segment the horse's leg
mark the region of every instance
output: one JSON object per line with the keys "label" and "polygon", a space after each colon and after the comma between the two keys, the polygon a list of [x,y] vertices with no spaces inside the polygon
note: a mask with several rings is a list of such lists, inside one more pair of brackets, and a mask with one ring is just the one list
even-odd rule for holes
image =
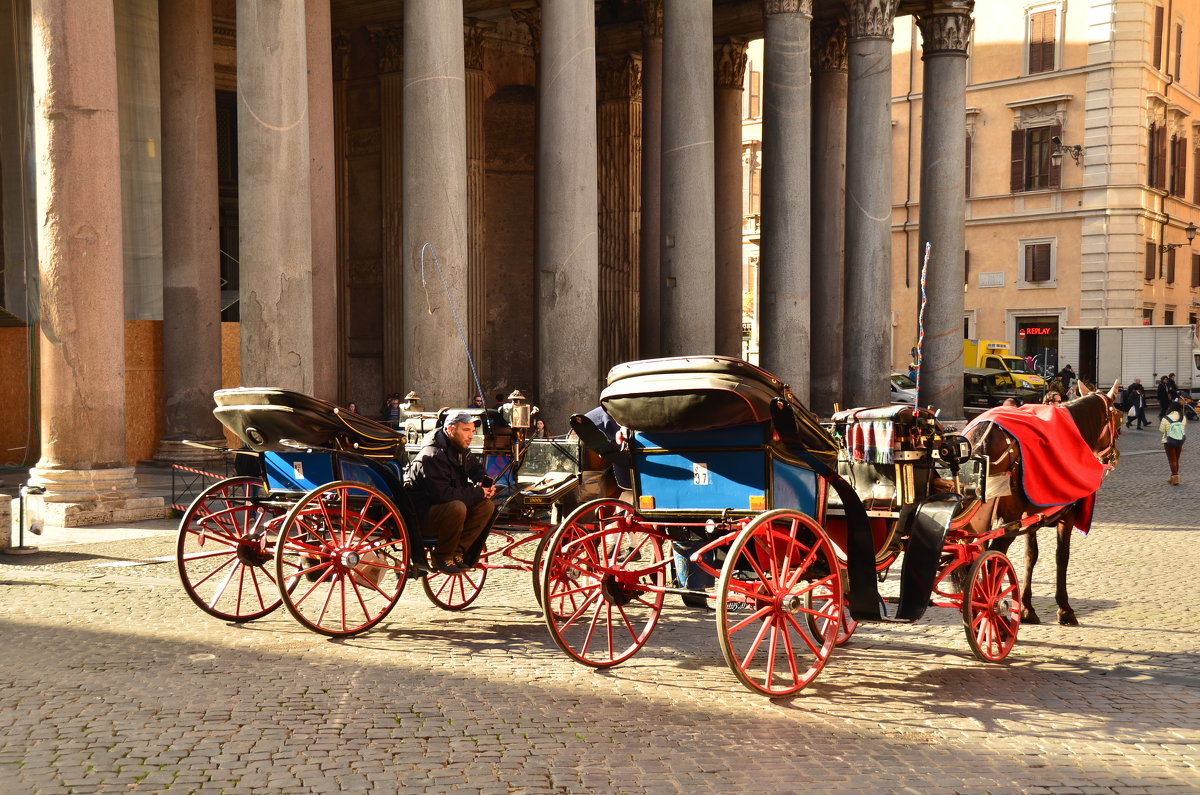
{"label": "horse's leg", "polygon": [[1022,590],[1022,599],[1021,622],[1028,624],[1041,624],[1040,618],[1033,607],[1031,591],[1034,568],[1039,556],[1039,550],[1037,542],[1037,528],[1033,528],[1025,534],[1026,544],[1024,579]]}
{"label": "horse's leg", "polygon": [[1074,611],[1069,604],[1067,592],[1067,573],[1070,555],[1071,534],[1074,528],[1074,511],[1066,515],[1057,528],[1056,579],[1056,588],[1055,597],[1058,608],[1058,620],[1061,625],[1079,625]]}

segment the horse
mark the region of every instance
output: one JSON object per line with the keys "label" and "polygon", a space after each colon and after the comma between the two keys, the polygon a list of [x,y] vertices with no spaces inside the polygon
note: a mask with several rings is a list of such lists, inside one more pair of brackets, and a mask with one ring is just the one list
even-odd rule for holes
{"label": "horse", "polygon": [[[987,455],[991,476],[1008,475],[1012,493],[988,499],[971,521],[970,531],[981,533],[1004,527],[1005,533],[991,542],[989,548],[1005,552],[1019,534],[1026,534],[1027,540],[1022,597],[1021,621],[1035,624],[1042,623],[1032,605],[1031,583],[1034,566],[1038,558],[1037,531],[1056,524],[1057,536],[1055,597],[1059,624],[1078,625],[1078,619],[1068,600],[1066,578],[1069,559],[1071,534],[1087,498],[1056,508],[1038,508],[1026,497],[1019,471],[1022,465],[1020,450],[1013,437],[993,422],[986,421],[968,427],[965,434],[971,442],[974,453]],[[1119,385],[1115,384],[1107,394],[1092,389],[1080,381],[1080,396],[1054,410],[1069,412],[1084,442],[1103,467],[1105,476],[1115,467],[1120,457],[1116,446],[1124,416],[1113,408]]]}

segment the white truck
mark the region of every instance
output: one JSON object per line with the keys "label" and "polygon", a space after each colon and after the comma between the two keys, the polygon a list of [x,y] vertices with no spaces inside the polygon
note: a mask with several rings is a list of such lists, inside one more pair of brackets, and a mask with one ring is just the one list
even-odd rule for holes
{"label": "white truck", "polygon": [[1161,376],[1174,373],[1178,388],[1185,393],[1200,389],[1200,350],[1193,325],[1161,326],[1144,326],[1064,327],[1060,328],[1059,365],[1072,364],[1077,376],[1094,381],[1098,386],[1106,388],[1119,378],[1123,388],[1131,383],[1135,377],[1140,377],[1148,394],[1153,396],[1156,383]]}

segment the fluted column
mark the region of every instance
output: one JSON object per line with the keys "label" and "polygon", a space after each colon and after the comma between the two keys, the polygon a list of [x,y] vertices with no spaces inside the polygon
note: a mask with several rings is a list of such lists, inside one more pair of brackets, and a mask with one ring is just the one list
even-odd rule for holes
{"label": "fluted column", "polygon": [[243,385],[284,387],[311,394],[314,386],[312,258],[309,130],[305,9],[303,3],[279,3],[266,0],[237,0],[238,129],[241,368]]}
{"label": "fluted column", "polygon": [[917,17],[923,40],[924,77],[923,82],[920,199],[920,244],[931,243],[924,316],[924,339],[921,350],[919,403],[941,409],[945,418],[954,419],[963,417],[962,336],[964,305],[963,281],[965,241],[965,93],[967,48],[971,35],[973,0],[935,3],[931,12]]}
{"label": "fluted column", "polygon": [[340,399],[338,369],[339,353],[338,314],[340,282],[338,278],[336,240],[337,236],[332,36],[329,0],[305,0],[308,111],[309,123],[311,251],[312,277],[313,393],[320,398],[336,401]]}
{"label": "fluted column", "polygon": [[643,27],[642,94],[641,235],[639,249],[639,356],[645,358],[658,357],[661,350],[661,211],[663,16],[662,0],[644,0],[645,17]]}
{"label": "fluted column", "polygon": [[[476,359],[477,368],[482,357],[486,323],[486,291],[482,289],[486,282],[485,269],[485,205],[484,52],[484,24],[471,20],[464,28],[467,181],[468,211],[467,241],[468,251],[468,283],[476,289],[469,290],[469,301],[467,327],[471,353]],[[480,378],[486,382],[487,375],[480,373]],[[490,399],[485,387],[485,403]]]}
{"label": "fluted column", "polygon": [[845,23],[841,22],[814,28],[812,51],[812,150],[811,273],[812,295],[811,328],[819,330],[820,341],[812,347],[810,407],[826,417],[832,412],[834,404],[842,399],[843,384],[842,367],[844,290],[847,71]]}
{"label": "fluted column", "polygon": [[810,327],[811,301],[809,233],[811,132],[810,33],[812,14],[812,0],[766,0],[764,21],[762,230],[760,261],[761,308],[760,364],[791,384],[797,396],[806,403],[809,398],[810,362],[812,343]]}
{"label": "fluted column", "polygon": [[661,233],[662,237],[662,354],[668,356],[690,354],[711,354],[715,348],[715,215],[713,53],[713,21],[711,4],[696,2],[671,2],[664,5]]}
{"label": "fluted column", "polygon": [[848,75],[845,284],[844,390],[845,406],[881,405],[889,401],[888,377],[891,365],[891,48],[897,0],[848,0]]}
{"label": "fluted column", "polygon": [[403,109],[404,138],[403,189],[405,271],[404,276],[405,335],[404,350],[404,388],[418,391],[428,406],[465,405],[471,388],[465,343],[465,323],[470,291],[479,288],[467,280],[467,238],[468,218],[463,13],[461,1],[405,3]]}
{"label": "fluted column", "polygon": [[641,164],[637,156],[641,146],[641,59],[635,54],[621,53],[601,59],[598,65],[598,110],[599,254],[599,320],[600,372],[605,373],[614,364],[638,358],[638,257],[640,241],[639,217]]}
{"label": "fluted column", "polygon": [[93,513],[106,501],[118,501],[136,494],[136,479],[126,457],[122,228],[115,26],[113,0],[36,0],[32,3],[34,88],[40,300],[39,353],[41,432],[41,458],[30,472],[30,484],[45,487],[44,500],[56,523],[74,524],[69,518]]}
{"label": "fluted column", "polygon": [[405,312],[404,235],[404,192],[403,30],[400,26],[371,30],[378,57],[380,94],[382,234],[382,267],[383,299],[382,308],[383,394],[404,393]]}
{"label": "fluted column", "polygon": [[159,0],[159,24],[161,111],[162,215],[163,261],[163,372],[165,392],[165,433],[157,457],[166,461],[192,461],[213,455],[179,443],[184,439],[222,444],[221,426],[213,416],[213,392],[221,386],[221,352],[218,193],[212,15],[211,0]]}
{"label": "fluted column", "polygon": [[597,137],[594,5],[591,0],[558,0],[543,5],[539,70],[538,209],[538,274],[539,312],[538,345],[541,405],[550,423],[560,426],[571,412],[585,411],[596,404],[600,382],[597,305],[598,271]]}
{"label": "fluted column", "polygon": [[747,47],[744,41],[735,40],[714,46],[715,82],[714,115],[715,233],[715,354],[741,358],[742,252],[742,136],[741,125],[742,95],[747,57]]}

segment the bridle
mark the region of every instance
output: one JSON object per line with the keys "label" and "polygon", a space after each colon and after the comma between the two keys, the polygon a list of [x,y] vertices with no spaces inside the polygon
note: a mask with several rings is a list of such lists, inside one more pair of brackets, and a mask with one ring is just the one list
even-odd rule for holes
{"label": "bridle", "polygon": [[1100,449],[1094,451],[1095,458],[1105,466],[1104,477],[1117,465],[1119,459],[1119,451],[1116,444],[1120,434],[1121,414],[1113,408],[1112,401],[1105,392],[1095,392],[1091,394],[1098,396],[1102,400],[1107,420],[1097,441],[1097,445],[1104,444]]}

